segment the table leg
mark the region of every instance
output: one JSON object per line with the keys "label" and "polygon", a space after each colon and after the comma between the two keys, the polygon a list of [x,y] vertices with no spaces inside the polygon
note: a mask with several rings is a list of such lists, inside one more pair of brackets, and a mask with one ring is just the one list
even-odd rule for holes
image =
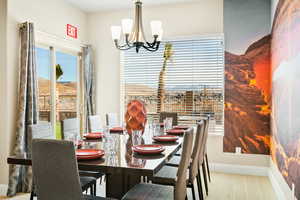
{"label": "table leg", "polygon": [[116,173],[112,173],[114,174],[107,175],[106,186],[106,197],[108,197],[120,199],[134,186],[139,183],[141,179],[140,176],[132,174],[128,174],[124,169],[123,171]]}

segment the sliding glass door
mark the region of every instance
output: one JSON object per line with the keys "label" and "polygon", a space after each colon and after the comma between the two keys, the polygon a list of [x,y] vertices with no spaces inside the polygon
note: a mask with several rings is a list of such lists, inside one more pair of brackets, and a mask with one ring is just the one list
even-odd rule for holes
{"label": "sliding glass door", "polygon": [[55,134],[57,139],[62,138],[61,129],[61,121],[70,118],[78,118],[79,116],[80,83],[80,78],[79,71],[80,66],[79,57],[80,52],[72,52],[61,49],[57,49],[54,47],[37,47],[37,70],[38,78],[40,123],[50,122],[54,127]]}

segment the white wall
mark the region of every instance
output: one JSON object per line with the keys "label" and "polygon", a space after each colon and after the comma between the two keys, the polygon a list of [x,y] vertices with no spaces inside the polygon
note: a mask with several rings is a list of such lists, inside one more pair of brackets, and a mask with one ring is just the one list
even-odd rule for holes
{"label": "white wall", "polygon": [[[88,37],[89,41],[93,46],[95,51],[95,61],[97,73],[97,113],[101,115],[104,121],[104,114],[110,112],[115,112],[119,113],[120,107],[120,51],[115,48],[111,37],[110,26],[121,24],[121,19],[130,17],[133,18],[133,9],[128,10],[124,10],[89,14],[88,19],[88,23],[89,33]],[[223,33],[223,0],[200,0],[199,3],[189,3],[155,7],[144,7],[143,13],[145,32],[150,34],[150,20],[161,20],[163,23],[165,38],[200,35],[205,34]],[[208,151],[210,162],[215,163],[246,165],[265,166],[269,166],[269,156],[259,155],[238,155],[223,152],[223,136],[210,136],[208,140]]]}
{"label": "white wall", "polygon": [[[110,112],[119,112],[120,86],[119,76],[120,72],[120,51],[115,48],[111,37],[110,26],[121,24],[121,19],[130,17],[133,18],[133,9],[125,10],[90,14],[88,18],[89,30],[89,43],[91,43],[95,49],[97,76],[97,112],[104,117],[104,114]],[[166,38],[172,37],[197,35],[223,32],[223,0],[202,0],[198,3],[189,3],[155,7],[144,7],[143,13],[144,21],[144,25],[146,33],[150,33],[150,20],[162,20]]]}
{"label": "white wall", "polygon": [[[7,22],[7,0],[0,0],[0,111],[1,115],[0,116],[5,116],[7,112],[6,106],[6,94],[5,96],[6,90],[5,86],[6,80],[6,73],[7,55],[6,51],[7,43]],[[5,123],[6,123],[1,117],[0,121],[0,175],[0,180],[4,172],[2,170],[5,165],[6,157],[6,156],[8,152],[8,142],[7,144],[8,139],[7,128],[6,130]]]}
{"label": "white wall", "polygon": [[[6,81],[4,84],[8,101],[4,104],[8,111],[6,115],[1,112],[0,121],[5,124],[4,128],[5,132],[1,128],[0,139],[1,143],[0,152],[6,152],[1,156],[0,171],[0,184],[7,183],[8,175],[8,166],[6,163],[6,159],[14,141],[12,139],[15,135],[16,108],[17,102],[18,71],[19,40],[18,29],[18,24],[27,21],[33,22],[35,25],[35,29],[41,31],[56,35],[64,38],[66,34],[66,24],[71,24],[78,27],[79,35],[78,40],[87,41],[87,15],[78,9],[73,7],[61,0],[42,1],[40,0],[8,0],[8,30],[7,49],[8,57],[7,64]],[[5,159],[5,163],[1,161]]]}

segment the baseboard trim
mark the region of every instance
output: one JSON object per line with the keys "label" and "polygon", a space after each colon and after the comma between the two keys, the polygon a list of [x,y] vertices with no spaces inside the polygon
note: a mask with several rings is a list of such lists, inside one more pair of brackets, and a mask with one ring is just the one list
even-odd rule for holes
{"label": "baseboard trim", "polygon": [[254,166],[241,165],[229,164],[215,163],[211,163],[210,166],[210,168],[212,171],[225,173],[234,174],[250,175],[259,176],[268,176],[269,169],[268,167]]}
{"label": "baseboard trim", "polygon": [[275,165],[272,160],[270,160],[270,164],[268,176],[273,188],[278,200],[296,200],[296,197],[294,197],[290,188]]}

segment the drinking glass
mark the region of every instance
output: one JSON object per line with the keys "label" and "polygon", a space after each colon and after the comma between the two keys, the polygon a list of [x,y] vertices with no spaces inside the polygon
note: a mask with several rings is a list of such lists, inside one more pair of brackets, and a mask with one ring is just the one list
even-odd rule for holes
{"label": "drinking glass", "polygon": [[153,127],[153,136],[160,136],[161,134],[160,127],[161,129],[160,124],[161,123],[155,122],[154,122]]}
{"label": "drinking glass", "polygon": [[68,137],[66,139],[66,140],[71,141],[73,142],[75,150],[76,148],[77,150],[77,148],[79,137],[77,133],[72,133],[68,134]]}
{"label": "drinking glass", "polygon": [[165,131],[167,131],[171,129],[172,129],[172,124],[173,118],[166,118],[164,121],[164,125]]}
{"label": "drinking glass", "polygon": [[142,140],[142,131],[140,130],[133,130],[132,133],[132,144],[133,146],[140,145]]}

